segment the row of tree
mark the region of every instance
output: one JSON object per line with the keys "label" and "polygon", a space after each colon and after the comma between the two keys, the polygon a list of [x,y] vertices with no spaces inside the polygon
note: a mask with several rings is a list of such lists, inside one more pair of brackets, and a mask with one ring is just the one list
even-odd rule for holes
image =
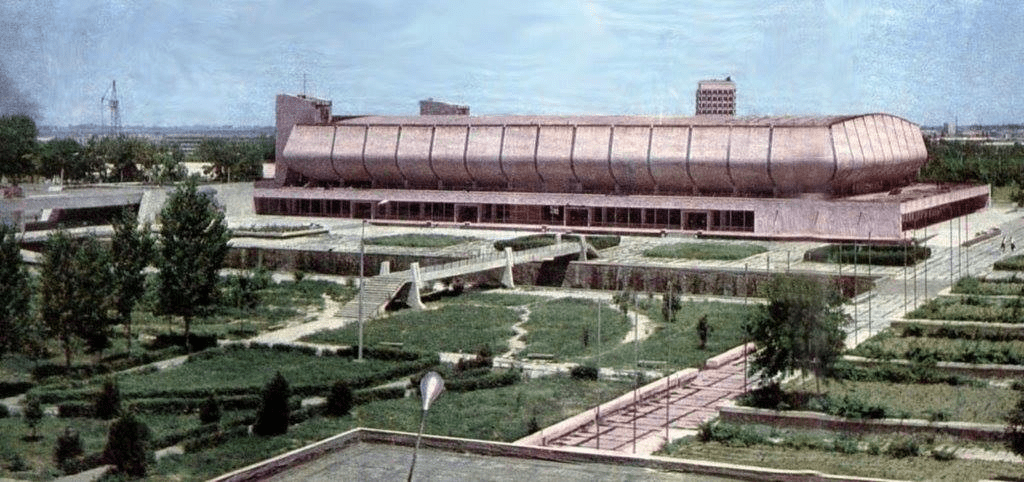
{"label": "row of tree", "polygon": [[180,182],[187,176],[183,162],[194,162],[208,164],[205,174],[217,181],[225,182],[254,180],[262,177],[262,163],[274,159],[274,139],[268,136],[251,139],[208,138],[201,140],[192,153],[186,156],[178,143],[156,142],[144,138],[127,136],[93,137],[83,144],[74,139],[66,138],[42,142],[37,141],[38,131],[32,119],[26,116],[0,116],[0,175],[15,183],[36,176],[47,178],[60,178],[69,182],[109,182],[142,181],[156,183]]}
{"label": "row of tree", "polygon": [[148,225],[139,226],[129,211],[113,223],[114,233],[108,250],[93,236],[75,239],[60,230],[48,238],[38,280],[32,278],[23,264],[14,229],[0,223],[0,334],[0,354],[16,351],[39,355],[45,352],[45,339],[58,340],[64,353],[66,367],[70,367],[72,355],[84,344],[92,353],[109,347],[110,331],[114,325],[121,324],[131,345],[131,312],[146,290],[144,269],[152,263],[158,268],[158,310],[160,314],[180,317],[184,320],[186,347],[189,343],[191,320],[213,304],[230,235],[222,213],[210,196],[198,192],[195,179],[181,184],[169,197],[161,212],[162,224],[157,238],[152,235]]}

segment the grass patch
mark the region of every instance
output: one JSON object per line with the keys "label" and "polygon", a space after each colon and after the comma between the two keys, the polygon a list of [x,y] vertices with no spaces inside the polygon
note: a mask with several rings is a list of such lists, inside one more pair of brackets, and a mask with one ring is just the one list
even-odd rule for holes
{"label": "grass patch", "polygon": [[1014,296],[1022,294],[1024,287],[1024,280],[1018,279],[1015,274],[1011,279],[991,279],[972,277],[961,277],[951,289],[951,293],[988,296]]}
{"label": "grass patch", "polygon": [[394,235],[366,238],[364,243],[370,245],[394,246],[401,247],[428,248],[438,248],[456,245],[478,240],[478,238],[435,234],[420,234],[408,233]]}
{"label": "grass patch", "polygon": [[117,377],[122,393],[148,392],[186,387],[192,389],[207,389],[237,387],[262,387],[279,370],[292,386],[330,382],[336,380],[350,380],[389,368],[397,363],[367,358],[361,364],[344,357],[309,355],[295,352],[267,349],[237,349],[218,352],[208,356],[194,356],[189,362],[177,367],[157,372],[128,374]]}
{"label": "grass patch", "polygon": [[598,305],[592,300],[573,298],[564,298],[541,302],[530,306],[530,318],[524,327],[528,332],[524,339],[527,345],[524,351],[528,353],[544,353],[555,354],[558,359],[580,356],[595,356],[599,345],[604,349],[619,343],[630,328],[630,324],[622,313],[605,304],[601,309],[601,339],[599,344],[597,320]]}
{"label": "grass patch", "polygon": [[[385,318],[374,319],[364,325],[364,344],[373,345],[383,342],[402,342],[405,349],[435,352],[476,352],[482,345],[489,345],[495,354],[506,351],[508,339],[513,333],[510,327],[519,319],[513,310],[502,307],[460,304],[444,305],[429,304],[430,309],[423,311],[403,310]],[[344,345],[354,345],[358,343],[358,327],[354,324],[340,329],[321,332],[301,339],[308,342]],[[458,336],[443,336],[447,332]]]}
{"label": "grass patch", "polygon": [[1015,298],[1005,299],[980,297],[976,295],[970,295],[965,297],[957,296],[942,296],[934,298],[907,314],[907,318],[973,321],[1003,323],[1024,323],[1024,304],[1021,299]]}
{"label": "grass patch", "polygon": [[849,244],[834,244],[808,250],[804,254],[804,261],[850,264],[870,264],[880,266],[911,266],[930,257],[931,249],[924,246],[893,246]]}
{"label": "grass patch", "polygon": [[[677,316],[677,321],[670,323],[657,323],[654,332],[639,344],[639,359],[666,361],[668,368],[701,367],[708,358],[744,343],[742,326],[748,320],[757,306],[737,303],[705,302],[684,303]],[[601,366],[635,367],[634,347],[632,343],[618,344],[621,340],[602,341],[603,351],[600,362]],[[706,314],[710,330],[705,350],[699,350],[699,338],[696,330],[697,320]],[[652,306],[645,313],[654,320],[660,320],[660,305]],[[596,361],[594,356],[585,356],[578,360],[592,363]]]}
{"label": "grass patch", "polygon": [[644,251],[642,255],[646,257],[663,258],[707,260],[738,260],[769,251],[765,247],[754,244],[697,243],[690,243],[685,242],[653,247]]}
{"label": "grass patch", "polygon": [[[944,384],[901,384],[885,382],[863,381],[844,381],[825,384],[823,388],[831,396],[837,399],[847,395],[854,397],[869,405],[886,407],[887,414],[897,414],[904,415],[908,418],[929,419],[937,413],[948,413],[949,420],[982,423],[1005,423],[1006,414],[1011,410],[1019,397],[1019,393],[1014,390],[990,387],[962,386],[952,386]],[[796,379],[785,386],[786,391],[803,391],[812,392],[815,388],[814,381],[807,379]]]}
{"label": "grass patch", "polygon": [[1016,480],[1020,473],[1020,465],[1007,462],[992,462],[973,460],[940,461],[928,455],[897,459],[884,455],[872,455],[865,453],[850,454],[832,451],[812,450],[795,450],[790,447],[765,445],[737,446],[717,442],[701,443],[689,438],[673,444],[659,454],[677,458],[705,460],[744,465],[750,465],[791,470],[811,470],[840,475],[905,480],[932,480],[973,481],[983,478],[993,479],[1004,476],[1008,480]]}
{"label": "grass patch", "polygon": [[[470,392],[445,392],[433,404],[424,430],[428,434],[496,440],[510,442],[527,435],[531,423],[545,427],[628,391],[632,387],[628,383],[573,380],[565,375],[528,380],[508,387]],[[229,471],[288,451],[356,427],[363,427],[414,432],[418,429],[420,402],[415,398],[374,402],[356,407],[350,416],[337,418],[317,417],[289,429],[286,435],[274,437],[240,437],[198,453],[190,453],[163,459],[152,468],[150,478],[154,480],[204,480]]]}
{"label": "grass patch", "polygon": [[1016,255],[1008,258],[996,261],[993,265],[993,270],[1018,271],[1024,271],[1024,255]]}
{"label": "grass patch", "polygon": [[971,363],[1016,364],[1024,364],[1024,340],[1002,341],[972,340],[926,337],[910,337],[880,336],[876,335],[852,350],[849,354],[880,359],[904,359],[921,362],[939,361]]}
{"label": "grass patch", "polygon": [[[557,239],[556,234],[534,234],[506,240],[500,240],[494,243],[495,250],[502,251],[507,247],[511,247],[515,251],[519,251],[554,245]],[[611,247],[618,246],[621,240],[620,236],[610,235],[588,235],[586,238],[587,242],[596,250],[606,249]],[[579,242],[579,236],[574,234],[566,234],[561,237],[563,242]]]}

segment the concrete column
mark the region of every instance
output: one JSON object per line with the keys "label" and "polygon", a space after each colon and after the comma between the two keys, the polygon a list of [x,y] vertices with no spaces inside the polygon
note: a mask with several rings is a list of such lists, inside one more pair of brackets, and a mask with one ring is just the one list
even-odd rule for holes
{"label": "concrete column", "polygon": [[555,233],[555,238],[556,244],[561,244],[562,242],[562,233],[558,232],[560,233]]}
{"label": "concrete column", "polygon": [[388,261],[382,261],[380,265],[380,270],[379,274],[381,275],[385,275],[390,274],[390,262]]}
{"label": "concrete column", "polygon": [[505,247],[505,253],[506,261],[502,276],[500,281],[503,286],[510,289],[514,288],[513,271],[512,273],[513,261],[512,247]]}
{"label": "concrete column", "polygon": [[587,261],[587,244],[585,235],[579,235],[580,243],[580,248],[579,261]]}
{"label": "concrete column", "polygon": [[420,280],[419,265],[417,261],[410,264],[411,280],[411,284],[407,298],[407,303],[412,309],[419,310],[423,310],[427,307],[422,303],[420,296],[419,284]]}

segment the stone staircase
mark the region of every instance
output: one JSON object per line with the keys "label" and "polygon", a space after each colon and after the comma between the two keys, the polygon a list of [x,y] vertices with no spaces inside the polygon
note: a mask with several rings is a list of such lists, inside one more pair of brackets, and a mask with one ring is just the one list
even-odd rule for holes
{"label": "stone staircase", "polygon": [[[364,319],[374,318],[383,312],[386,306],[406,283],[410,282],[407,272],[385,275],[380,275],[369,278],[365,278],[362,291],[362,311]],[[340,308],[337,317],[358,320],[359,316],[360,296],[358,295]]]}

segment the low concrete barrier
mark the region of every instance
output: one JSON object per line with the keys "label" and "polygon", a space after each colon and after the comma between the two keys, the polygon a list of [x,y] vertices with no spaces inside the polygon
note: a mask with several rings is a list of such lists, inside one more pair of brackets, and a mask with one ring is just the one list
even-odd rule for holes
{"label": "low concrete barrier", "polygon": [[728,405],[719,407],[719,420],[731,423],[754,423],[802,429],[821,429],[857,433],[926,433],[945,434],[973,440],[1001,440],[1006,426],[996,424],[985,424],[962,422],[932,422],[920,419],[851,419],[833,416],[817,412],[801,411],[783,411]]}
{"label": "low concrete barrier", "polygon": [[[648,468],[654,470],[723,477],[750,481],[767,480],[790,482],[847,481],[882,481],[882,479],[832,475],[810,470],[784,470],[724,463],[653,456],[640,456],[590,449],[528,446],[497,442],[428,435],[424,434],[421,441],[421,447],[494,457],[533,459],[582,464],[590,463]],[[213,482],[233,482],[262,480],[284,472],[288,469],[341,450],[352,444],[361,443],[412,447],[417,437],[410,433],[358,428],[214,478]]]}
{"label": "low concrete barrier", "polygon": [[[992,364],[973,364],[958,362],[936,362],[934,369],[948,373],[980,378],[999,379],[1018,379],[1024,377],[1024,366],[1018,365]],[[843,356],[844,360],[856,365],[868,367],[876,367],[888,365],[894,365],[908,368],[914,366],[914,362],[902,359],[896,359],[888,360],[867,358],[855,356]]]}
{"label": "low concrete barrier", "polygon": [[734,360],[754,351],[754,343],[746,343],[748,344],[738,346],[706,360],[704,367],[708,369],[715,369],[731,362]]}

